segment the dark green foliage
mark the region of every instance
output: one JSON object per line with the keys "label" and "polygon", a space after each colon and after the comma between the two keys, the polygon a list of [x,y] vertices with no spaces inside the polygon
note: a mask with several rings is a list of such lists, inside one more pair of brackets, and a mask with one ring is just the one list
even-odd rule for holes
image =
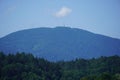
{"label": "dark green foliage", "polygon": [[55,62],[50,62],[44,59],[39,58],[35,58],[32,54],[20,53],[16,53],[16,55],[11,54],[5,55],[3,54],[5,53],[0,52],[0,80],[120,80],[120,57],[118,56],[102,57],[95,59],[95,58],[87,60],[88,59],[77,59],[72,61],[68,61],[64,62],[65,61]]}
{"label": "dark green foliage", "polygon": [[50,62],[47,61],[43,59],[35,58],[32,56],[34,55],[22,53],[18,53],[15,55],[11,54],[7,55],[4,55],[1,51],[0,56],[0,80],[59,80],[61,76],[61,71],[59,70],[61,70],[59,66],[57,64]]}

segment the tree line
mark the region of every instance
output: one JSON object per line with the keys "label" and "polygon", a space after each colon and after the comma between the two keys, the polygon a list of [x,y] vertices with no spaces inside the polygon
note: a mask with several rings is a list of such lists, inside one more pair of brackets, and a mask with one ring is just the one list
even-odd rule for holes
{"label": "tree line", "polygon": [[31,54],[26,53],[22,53],[10,54],[6,55],[2,52],[0,52],[0,80],[120,80],[120,56],[114,55],[116,56],[103,57],[105,56],[99,57],[101,58],[83,59],[78,59],[70,61],[66,61],[52,62],[46,60],[42,58],[39,58],[35,57]]}

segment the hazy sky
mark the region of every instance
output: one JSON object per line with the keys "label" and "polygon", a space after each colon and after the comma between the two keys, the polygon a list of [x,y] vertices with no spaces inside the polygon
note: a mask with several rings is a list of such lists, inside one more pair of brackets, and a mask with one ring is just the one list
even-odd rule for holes
{"label": "hazy sky", "polygon": [[120,0],[0,0],[0,37],[2,37],[12,32],[20,30],[25,29],[40,27],[49,27],[62,26],[64,25],[76,28],[79,28],[87,30],[92,32],[109,36],[117,38],[120,38]]}

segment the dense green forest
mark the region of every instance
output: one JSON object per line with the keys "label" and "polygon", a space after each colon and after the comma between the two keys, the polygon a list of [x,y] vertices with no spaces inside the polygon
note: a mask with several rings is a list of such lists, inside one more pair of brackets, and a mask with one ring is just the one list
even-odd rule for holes
{"label": "dense green forest", "polygon": [[120,56],[114,55],[116,56],[104,57],[88,59],[78,59],[71,61],[67,61],[51,62],[44,59],[35,57],[31,54],[22,53],[10,54],[6,55],[2,52],[0,52],[0,80],[120,80]]}

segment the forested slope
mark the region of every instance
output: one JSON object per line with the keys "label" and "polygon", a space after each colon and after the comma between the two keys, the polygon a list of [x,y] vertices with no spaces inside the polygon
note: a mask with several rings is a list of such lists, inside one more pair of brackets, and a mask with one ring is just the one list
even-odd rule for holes
{"label": "forested slope", "polygon": [[101,35],[97,34],[84,30],[75,28],[63,27],[58,27],[54,28],[39,28],[23,30],[12,33],[2,38],[0,38],[0,51],[7,53],[13,53],[20,52],[33,53],[34,56],[41,57],[42,59],[42,57],[50,61],[56,61],[65,60],[67,61],[72,60],[78,58],[86,58],[86,59],[94,57],[106,56],[119,55],[120,57],[120,39],[117,39]]}
{"label": "forested slope", "polygon": [[95,59],[97,58],[87,59],[78,59],[71,61],[64,61],[54,62],[50,62],[44,59],[34,57],[32,54],[20,53],[16,53],[16,55],[11,54],[5,55],[4,53],[0,52],[0,80],[120,80],[120,57],[116,55],[114,56],[106,57],[102,57]]}

